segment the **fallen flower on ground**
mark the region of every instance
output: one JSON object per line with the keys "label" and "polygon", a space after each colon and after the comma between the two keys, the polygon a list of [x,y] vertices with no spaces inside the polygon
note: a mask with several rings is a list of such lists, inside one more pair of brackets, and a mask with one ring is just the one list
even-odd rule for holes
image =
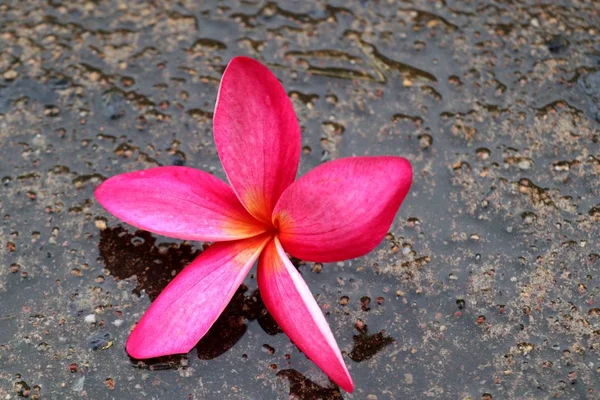
{"label": "fallen flower on ground", "polygon": [[374,249],[383,239],[411,185],[412,173],[410,163],[404,158],[389,156],[344,158],[322,164],[295,181],[301,148],[300,129],[292,105],[279,81],[265,66],[248,57],[235,57],[228,65],[222,78],[213,120],[216,148],[231,186],[203,171],[185,167],[161,167],[117,175],[107,180],[96,189],[96,198],[112,214],[135,227],[177,239],[215,242],[172,280],[143,316],[129,337],[126,348],[131,357],[142,359],[189,352],[206,333],[223,311],[254,264],[258,260],[257,280],[261,296],[267,309],[292,342],[344,390],[352,392],[353,383],[337,344],[324,316],[308,287],[285,253],[306,261],[333,262],[362,256]]}

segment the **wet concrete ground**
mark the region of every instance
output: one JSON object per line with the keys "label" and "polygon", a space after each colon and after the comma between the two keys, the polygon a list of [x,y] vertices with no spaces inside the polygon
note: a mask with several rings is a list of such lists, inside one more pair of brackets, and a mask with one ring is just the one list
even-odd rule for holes
{"label": "wet concrete ground", "polygon": [[[282,1],[9,1],[0,2],[0,399],[91,399],[599,399],[600,392],[600,4],[596,1]],[[385,241],[369,256],[338,264],[297,263],[334,331],[356,384],[355,394],[341,393],[280,331],[263,307],[254,277],[249,277],[215,327],[190,354],[143,362],[130,359],[123,349],[129,331],[167,282],[202,250],[202,243],[185,243],[137,231],[107,214],[93,198],[93,189],[107,176],[160,165],[190,165],[224,177],[212,140],[211,117],[219,80],[228,59],[244,53],[269,65],[288,89],[304,131],[300,174],[327,160],[354,155],[397,154],[412,160],[416,182]]]}

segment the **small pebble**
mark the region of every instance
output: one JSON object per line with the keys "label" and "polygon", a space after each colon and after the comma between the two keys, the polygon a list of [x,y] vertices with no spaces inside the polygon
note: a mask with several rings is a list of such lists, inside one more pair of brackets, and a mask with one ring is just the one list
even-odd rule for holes
{"label": "small pebble", "polygon": [[11,69],[4,72],[3,77],[6,81],[11,81],[15,80],[18,76],[19,75],[17,71]]}
{"label": "small pebble", "polygon": [[101,332],[93,335],[88,339],[88,345],[91,349],[95,351],[100,350],[106,350],[110,348],[115,343],[111,339],[110,333],[105,332]]}
{"label": "small pebble", "polygon": [[71,387],[71,390],[76,392],[80,392],[83,390],[86,376],[84,375],[75,381]]}
{"label": "small pebble", "polygon": [[103,219],[96,219],[95,221],[95,225],[97,229],[103,230],[107,228],[107,225],[105,220]]}
{"label": "small pebble", "polygon": [[92,324],[96,322],[96,318],[95,314],[88,314],[90,315],[86,315],[84,321],[87,323]]}
{"label": "small pebble", "polygon": [[527,170],[531,168],[531,162],[528,160],[523,160],[518,163],[518,167],[523,170]]}

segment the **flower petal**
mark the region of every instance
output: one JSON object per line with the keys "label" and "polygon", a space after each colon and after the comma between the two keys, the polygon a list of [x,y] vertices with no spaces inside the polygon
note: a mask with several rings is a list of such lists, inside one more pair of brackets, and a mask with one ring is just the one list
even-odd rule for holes
{"label": "flower petal", "polygon": [[216,147],[228,178],[239,199],[253,216],[262,221],[270,223],[272,211],[280,195],[295,180],[300,153],[300,130],[293,107],[283,87],[269,69],[255,60],[245,57],[235,57],[230,62],[225,71],[221,81],[213,121]]}
{"label": "flower petal", "polygon": [[265,231],[264,226],[251,216],[242,206],[229,186],[217,178],[200,170],[184,167],[160,167],[113,176],[107,180],[96,189],[95,195],[99,202],[112,214],[135,227],[162,235],[186,240],[215,241],[233,240],[255,236]]}
{"label": "flower petal", "polygon": [[257,279],[261,296],[269,312],[283,330],[302,352],[318,366],[337,384],[347,392],[353,392],[353,383],[331,330],[323,314],[305,282],[287,257],[278,239],[274,238],[266,247],[261,256],[259,262]]}
{"label": "flower petal", "polygon": [[358,157],[341,159],[324,164],[314,169],[292,184],[282,195],[274,211],[273,218],[274,225],[279,228],[279,237],[284,248],[294,256],[307,261],[315,261],[328,262],[354,258],[368,253],[378,245],[388,231],[399,207],[409,190],[412,179],[412,172],[410,164],[405,158],[386,156],[384,157]]}
{"label": "flower petal", "polygon": [[238,241],[213,244],[180,273],[169,284],[147,310],[129,337],[126,347],[128,354],[135,358],[142,359],[189,352],[210,328],[225,308],[251,268],[271,236],[266,234]]}

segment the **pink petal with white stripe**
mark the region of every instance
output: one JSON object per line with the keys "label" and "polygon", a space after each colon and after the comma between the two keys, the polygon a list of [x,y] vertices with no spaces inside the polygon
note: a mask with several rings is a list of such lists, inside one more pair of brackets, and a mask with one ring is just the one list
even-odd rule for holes
{"label": "pink petal with white stripe", "polygon": [[257,61],[247,57],[236,57],[231,60],[224,73],[222,78],[213,120],[215,143],[229,181],[240,200],[252,215],[263,222],[270,222],[272,211],[280,195],[295,180],[300,153],[300,130],[293,107],[284,89],[274,74],[266,67]]}
{"label": "pink petal with white stripe", "polygon": [[389,229],[397,211],[409,190],[412,180],[412,170],[409,162],[404,158],[388,156],[381,157],[357,157],[341,159],[324,164],[312,170],[292,184],[282,195],[273,213],[273,223],[279,230],[279,237],[284,248],[294,256],[307,261],[331,262],[354,258],[367,254],[379,244]]}
{"label": "pink petal with white stripe", "polygon": [[220,241],[240,239],[255,236],[265,231],[265,227],[249,214],[240,203],[233,191],[228,185],[212,175],[199,170],[185,167],[160,167],[113,176],[103,183],[95,190],[95,196],[105,209],[120,219],[138,228],[166,236],[187,240],[210,241]]}
{"label": "pink petal with white stripe", "polygon": [[287,257],[278,239],[274,238],[266,247],[260,257],[258,269],[258,283],[261,297],[269,312],[282,329],[300,350],[319,367],[337,384],[347,392],[353,392],[353,383],[331,330],[323,314],[305,282]]}
{"label": "pink petal with white stripe", "polygon": [[128,353],[134,358],[142,359],[189,352],[206,333],[223,311],[248,273],[264,247],[271,237],[267,234],[256,237],[233,242],[217,243],[211,246],[182,271],[169,284],[147,310],[129,337],[126,347]]}

